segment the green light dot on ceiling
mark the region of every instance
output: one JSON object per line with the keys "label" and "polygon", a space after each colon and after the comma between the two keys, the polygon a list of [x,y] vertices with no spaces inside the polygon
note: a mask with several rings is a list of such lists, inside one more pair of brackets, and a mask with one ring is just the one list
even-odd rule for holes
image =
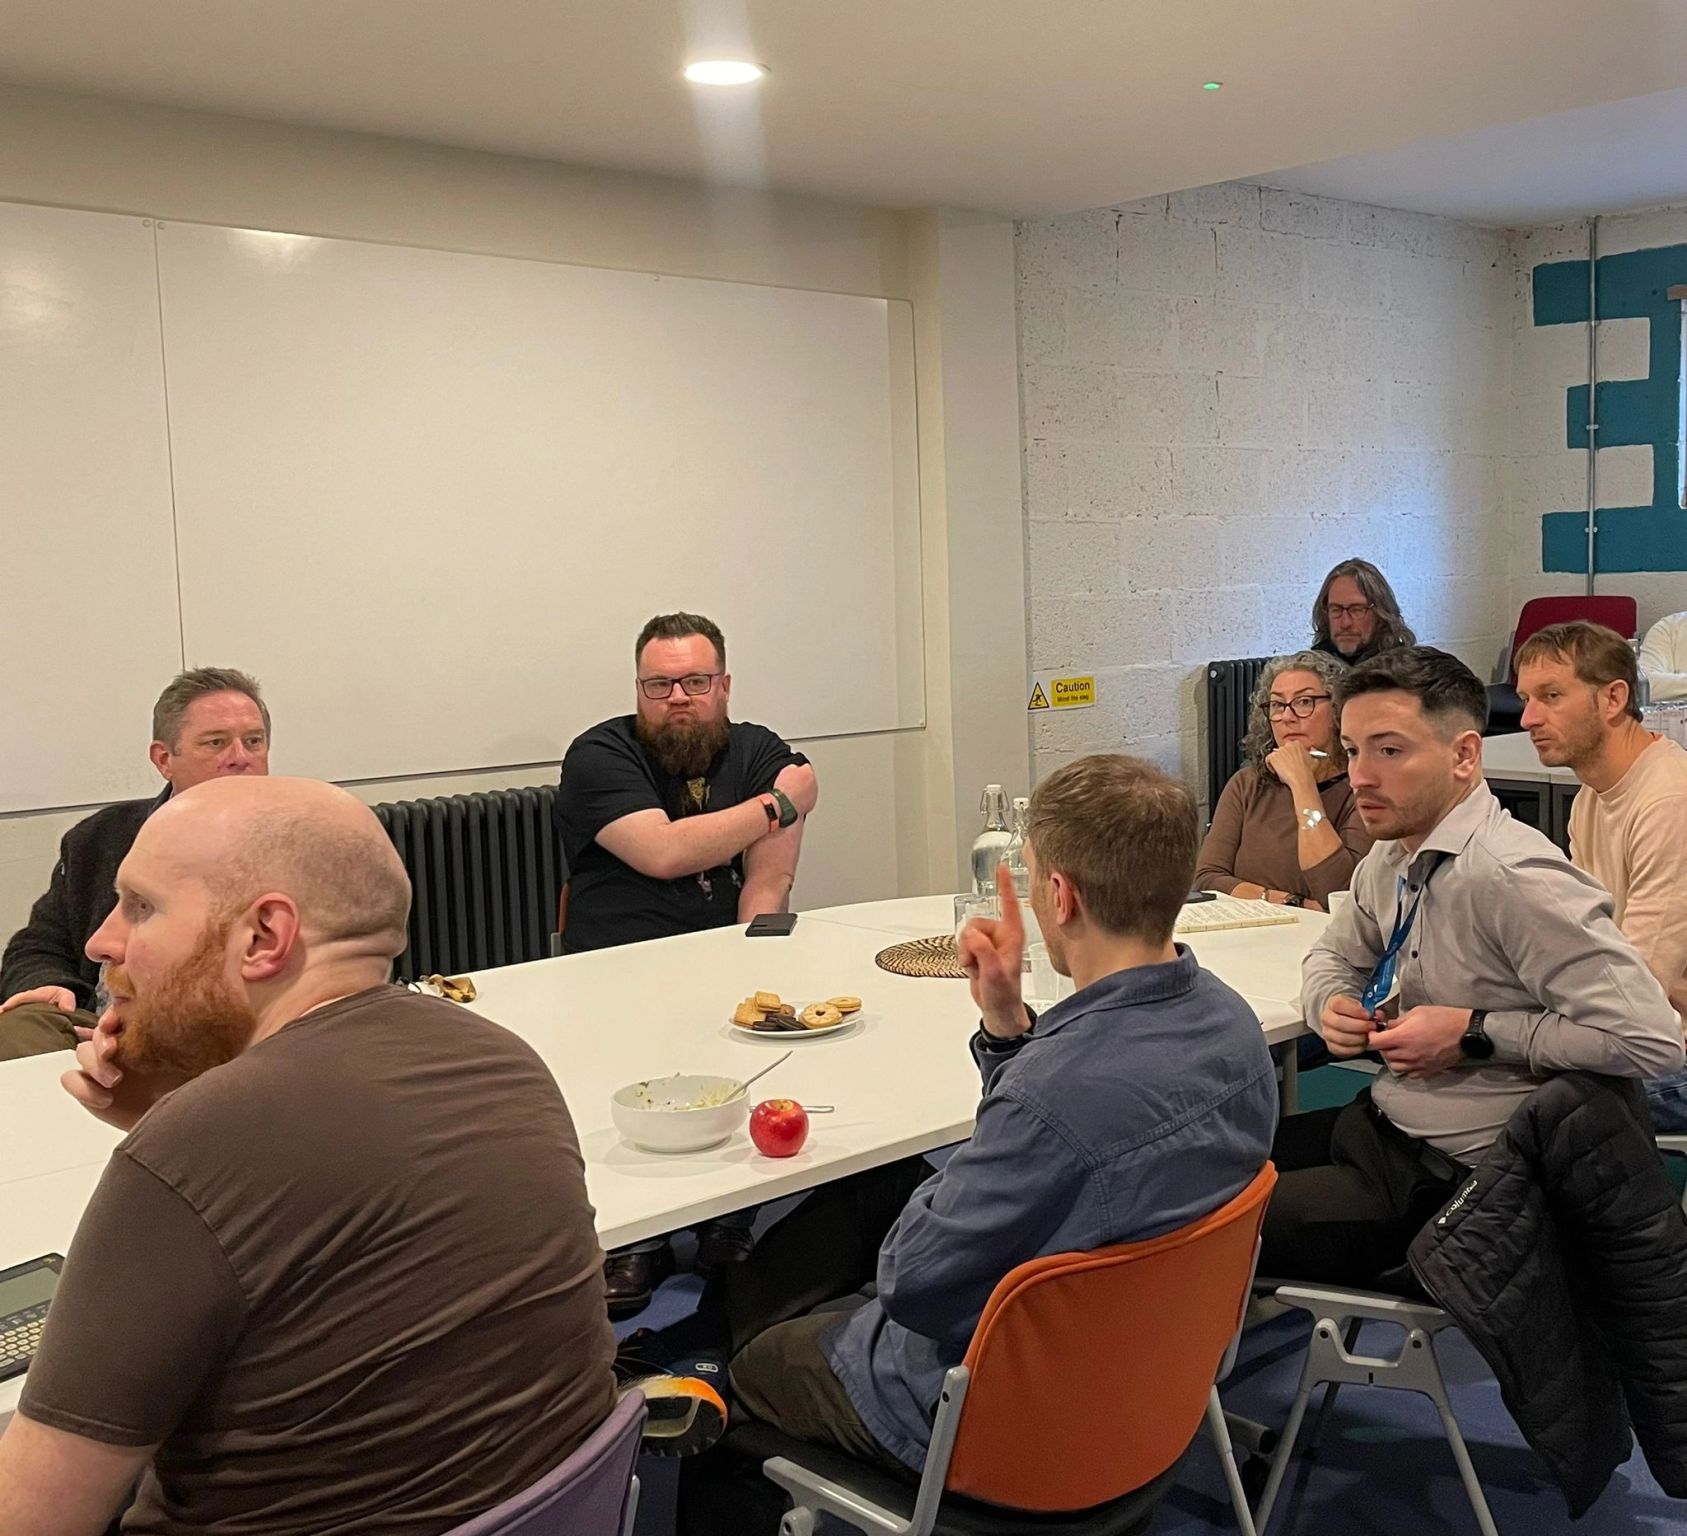
{"label": "green light dot on ceiling", "polygon": [[1204,83],[1202,89],[1208,92],[1218,92],[1222,87],[1222,82],[1213,80]]}

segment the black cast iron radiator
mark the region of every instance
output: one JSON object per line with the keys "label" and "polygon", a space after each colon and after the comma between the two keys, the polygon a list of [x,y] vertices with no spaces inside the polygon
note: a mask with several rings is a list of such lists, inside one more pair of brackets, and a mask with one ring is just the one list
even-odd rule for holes
{"label": "black cast iron radiator", "polygon": [[1262,671],[1271,658],[1259,657],[1208,663],[1206,674],[1207,764],[1209,817],[1215,809],[1225,785],[1242,764],[1242,749],[1247,730],[1250,701]]}
{"label": "black cast iron radiator", "polygon": [[376,805],[374,811],[394,843],[414,886],[407,948],[395,963],[395,976],[403,981],[436,973],[450,975],[547,957],[565,870],[552,818],[554,785]]}

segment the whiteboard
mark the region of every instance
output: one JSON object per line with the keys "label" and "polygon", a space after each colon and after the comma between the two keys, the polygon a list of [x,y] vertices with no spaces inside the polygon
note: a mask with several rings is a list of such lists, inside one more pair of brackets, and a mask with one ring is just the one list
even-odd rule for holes
{"label": "whiteboard", "polygon": [[789,738],[885,731],[924,721],[911,311],[904,302],[172,223],[157,230],[185,655],[190,664],[240,665],[261,677],[275,717],[277,767],[343,781],[556,760],[579,730],[633,708],[633,638],[651,614],[681,608],[708,614],[726,630],[734,718],[762,720]]}
{"label": "whiteboard", "polygon": [[152,221],[17,205],[0,205],[0,580],[0,811],[88,804],[155,793],[160,781],[147,760],[151,703],[182,664],[175,577],[171,493]]}

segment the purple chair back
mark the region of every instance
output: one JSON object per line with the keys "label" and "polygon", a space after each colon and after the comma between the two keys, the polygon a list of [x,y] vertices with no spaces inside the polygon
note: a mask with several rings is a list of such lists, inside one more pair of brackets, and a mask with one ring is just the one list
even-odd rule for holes
{"label": "purple chair back", "polygon": [[621,1398],[610,1417],[558,1467],[527,1488],[450,1532],[448,1536],[623,1536],[635,1485],[633,1474],[646,1414],[643,1396],[634,1390]]}

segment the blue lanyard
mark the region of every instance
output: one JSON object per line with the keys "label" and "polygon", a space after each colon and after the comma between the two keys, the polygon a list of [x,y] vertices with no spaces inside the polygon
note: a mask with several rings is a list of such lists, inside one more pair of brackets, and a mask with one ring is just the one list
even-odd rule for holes
{"label": "blue lanyard", "polygon": [[1403,875],[1398,878],[1396,916],[1391,936],[1384,952],[1377,962],[1361,997],[1361,1003],[1369,1012],[1377,1010],[1392,992],[1399,954],[1414,925],[1417,914],[1433,874],[1449,856],[1445,851],[1438,853],[1426,872],[1416,899],[1407,911],[1404,901],[1407,883]]}

